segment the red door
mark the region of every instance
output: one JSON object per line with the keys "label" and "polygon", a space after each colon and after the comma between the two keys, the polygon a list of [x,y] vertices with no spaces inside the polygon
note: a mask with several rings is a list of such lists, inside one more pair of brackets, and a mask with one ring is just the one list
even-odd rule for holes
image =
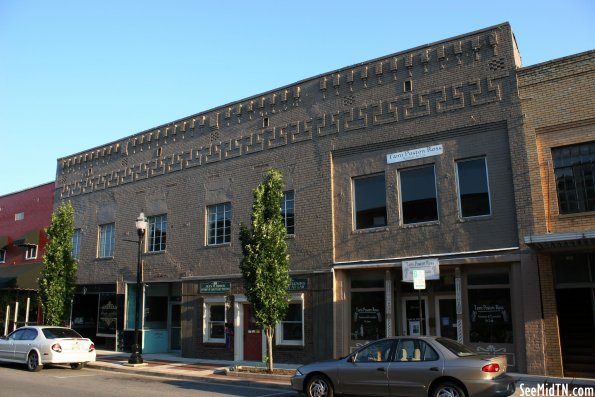
{"label": "red door", "polygon": [[258,328],[255,323],[255,318],[252,312],[251,305],[245,304],[244,307],[244,360],[249,361],[262,361],[262,334],[261,329]]}

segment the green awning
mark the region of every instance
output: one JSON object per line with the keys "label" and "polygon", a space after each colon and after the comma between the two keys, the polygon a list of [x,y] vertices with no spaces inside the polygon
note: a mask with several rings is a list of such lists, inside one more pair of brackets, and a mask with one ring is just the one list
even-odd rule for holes
{"label": "green awning", "polygon": [[37,280],[40,276],[43,263],[25,263],[27,264],[9,265],[0,265],[0,288],[22,289],[38,290],[38,285]]}
{"label": "green awning", "polygon": [[13,242],[13,245],[18,246],[27,246],[38,245],[39,243],[39,239],[40,235],[39,230],[34,230],[28,232]]}
{"label": "green awning", "polygon": [[8,236],[0,236],[0,250],[1,250],[5,249],[8,245]]}

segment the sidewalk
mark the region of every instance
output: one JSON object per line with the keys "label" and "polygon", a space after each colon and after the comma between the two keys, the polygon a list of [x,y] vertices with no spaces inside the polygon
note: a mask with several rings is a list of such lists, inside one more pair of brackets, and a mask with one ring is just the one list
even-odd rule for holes
{"label": "sidewalk", "polygon": [[[138,366],[131,366],[127,364],[130,353],[97,350],[97,362],[88,364],[89,368],[143,375],[192,380],[206,380],[214,382],[241,382],[247,385],[254,385],[280,388],[290,390],[290,375],[279,375],[259,374],[229,371],[233,367],[237,365],[243,366],[264,367],[262,362],[236,362],[213,360],[207,360],[196,358],[184,358],[174,354],[143,354],[144,365]],[[516,373],[507,373],[516,380],[517,390],[516,396],[520,387],[536,387],[540,385],[552,385],[567,384],[571,387],[595,387],[595,379],[549,377]],[[299,364],[275,364],[275,368],[296,369]]]}
{"label": "sidewalk", "polygon": [[[277,388],[290,389],[290,376],[282,375],[259,374],[229,371],[235,365],[241,366],[264,367],[262,362],[236,362],[213,360],[207,360],[195,358],[184,358],[174,354],[142,354],[144,365],[132,366],[127,364],[131,353],[98,350],[96,361],[86,366],[90,368],[134,374],[192,380],[200,380],[232,382],[240,382],[247,385],[257,385]],[[300,365],[275,364],[275,368],[295,369]]]}

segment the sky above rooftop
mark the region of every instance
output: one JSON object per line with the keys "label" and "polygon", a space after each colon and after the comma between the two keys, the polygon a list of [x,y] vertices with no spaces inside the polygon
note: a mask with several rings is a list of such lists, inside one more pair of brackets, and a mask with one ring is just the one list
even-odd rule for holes
{"label": "sky above rooftop", "polygon": [[354,1],[350,0],[250,1],[241,0],[215,1],[182,0],[162,1],[0,0],[0,166],[2,170],[0,196],[54,181],[58,159],[194,114],[346,66],[506,22],[512,24],[524,67],[593,49],[595,44],[595,0],[541,1],[443,1],[407,2],[399,0]]}

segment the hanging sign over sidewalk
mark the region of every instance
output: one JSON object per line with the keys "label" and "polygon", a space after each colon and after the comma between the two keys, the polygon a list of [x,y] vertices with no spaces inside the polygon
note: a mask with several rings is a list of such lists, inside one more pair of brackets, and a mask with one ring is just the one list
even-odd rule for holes
{"label": "hanging sign over sidewalk", "polygon": [[420,260],[402,261],[402,282],[414,282],[413,274],[413,270],[424,270],[425,280],[439,280],[440,276],[439,263],[438,259],[424,259]]}

